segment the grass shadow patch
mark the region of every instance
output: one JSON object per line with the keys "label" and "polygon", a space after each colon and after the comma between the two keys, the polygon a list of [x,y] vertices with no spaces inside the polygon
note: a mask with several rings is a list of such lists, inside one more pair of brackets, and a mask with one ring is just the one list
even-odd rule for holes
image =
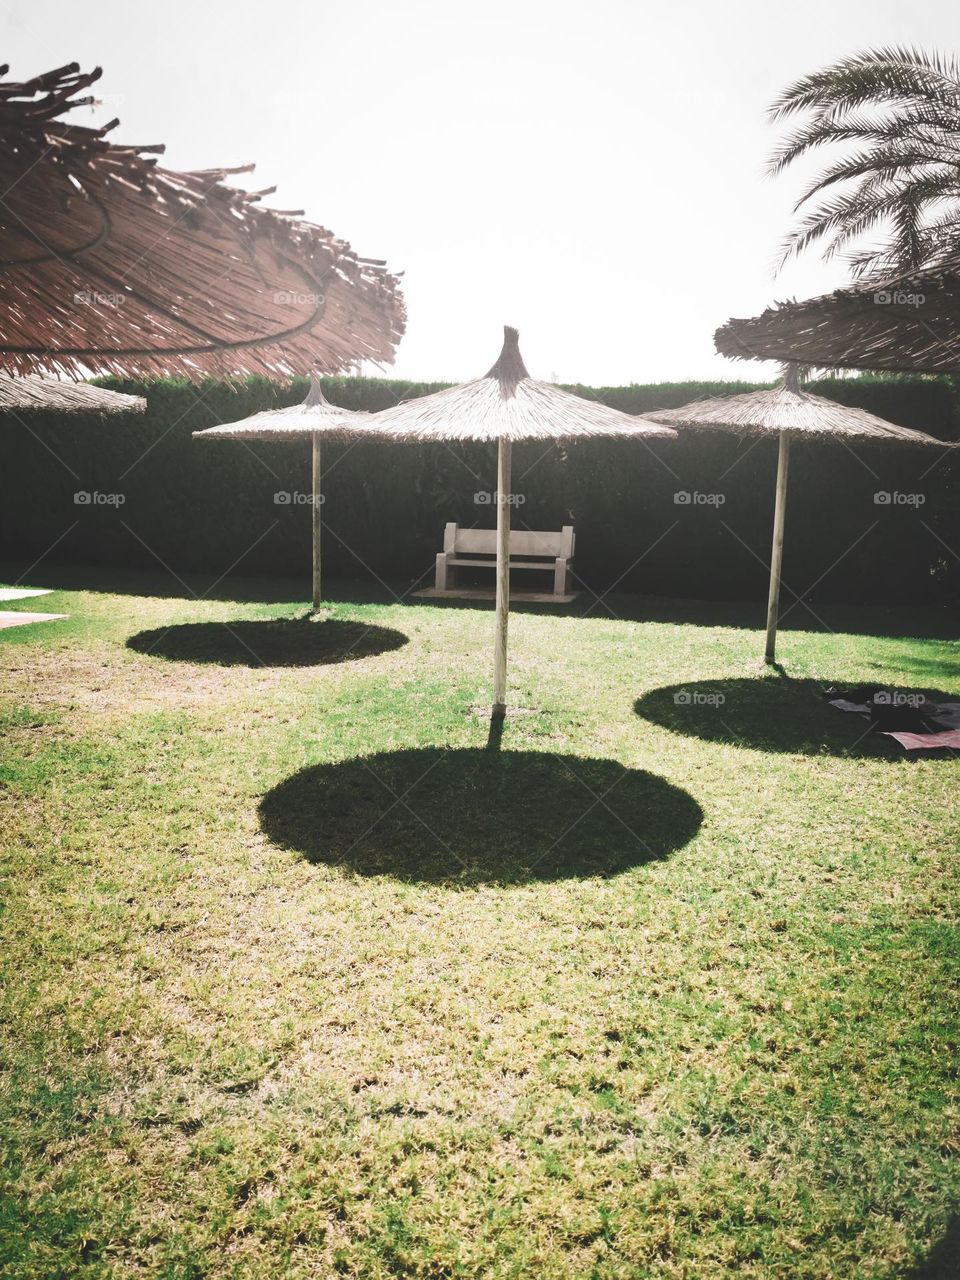
{"label": "grass shadow patch", "polygon": [[[832,681],[771,676],[692,682],[655,688],[642,696],[633,704],[636,714],[671,731],[698,738],[772,752],[897,759],[943,755],[943,751],[906,752],[892,738],[871,730],[867,718],[832,707],[822,694]],[[925,689],[890,688],[897,696],[937,702],[960,702],[960,695]]]}
{"label": "grass shadow patch", "polygon": [[334,664],[362,659],[400,648],[408,642],[408,636],[395,629],[353,621],[326,619],[314,622],[308,618],[189,623],[143,631],[128,638],[127,647],[139,653],[172,661],[248,667],[303,667]]}
{"label": "grass shadow patch", "polygon": [[703,811],[688,793],[654,774],[625,768],[615,761],[529,752],[428,748],[396,751],[306,768],[281,782],[263,797],[259,811],[262,830],[275,844],[298,851],[314,862],[344,867],[363,875],[389,875],[405,881],[467,887],[613,875],[668,855],[690,841],[701,826]]}
{"label": "grass shadow patch", "polygon": [[904,1280],[955,1280],[960,1272],[960,1216],[955,1213],[949,1217],[944,1233],[935,1244],[926,1258],[905,1275]]}

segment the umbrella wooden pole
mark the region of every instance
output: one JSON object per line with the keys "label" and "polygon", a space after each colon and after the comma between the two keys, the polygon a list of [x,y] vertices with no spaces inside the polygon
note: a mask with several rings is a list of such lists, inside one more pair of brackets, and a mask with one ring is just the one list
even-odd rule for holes
{"label": "umbrella wooden pole", "polygon": [[494,652],[494,683],[492,717],[501,719],[506,715],[506,685],[507,639],[509,611],[509,559],[510,505],[508,499],[510,493],[512,444],[510,440],[500,437],[498,449],[497,504],[497,567],[496,590],[496,622]]}
{"label": "umbrella wooden pole", "polygon": [[771,665],[775,660],[775,653],[778,619],[778,610],[781,578],[786,499],[789,459],[789,435],[785,432],[780,432],[775,509],[768,602],[765,662]]}
{"label": "umbrella wooden pole", "polygon": [[321,602],[321,470],[320,433],[315,431],[312,435],[312,551],[312,596],[314,609],[320,608]]}

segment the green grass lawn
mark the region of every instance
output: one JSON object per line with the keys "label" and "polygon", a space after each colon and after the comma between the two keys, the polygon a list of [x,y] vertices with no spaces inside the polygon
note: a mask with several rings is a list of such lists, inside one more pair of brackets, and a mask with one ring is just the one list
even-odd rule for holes
{"label": "green grass lawn", "polygon": [[19,1277],[411,1278],[908,1278],[957,1275],[960,1135],[958,976],[960,765],[951,753],[916,760],[819,700],[818,684],[857,681],[960,693],[958,617],[818,609],[830,628],[782,632],[783,675],[760,667],[762,608],[620,598],[563,612],[517,611],[511,619],[511,718],[496,751],[471,707],[490,701],[490,609],[389,603],[344,590],[325,622],[299,621],[298,586],[243,582],[202,603],[147,575],[96,579],[63,569],[78,588],[12,606],[70,614],[68,621],[0,632],[4,737],[0,795],[3,822],[0,1274]]}

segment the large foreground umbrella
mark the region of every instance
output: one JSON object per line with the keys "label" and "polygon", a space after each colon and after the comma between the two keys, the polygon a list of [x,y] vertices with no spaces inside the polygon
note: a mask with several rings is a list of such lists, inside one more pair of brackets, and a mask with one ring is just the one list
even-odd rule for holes
{"label": "large foreground umbrella", "polygon": [[833,439],[856,442],[893,443],[948,447],[944,442],[926,434],[887,422],[859,408],[845,406],[799,389],[795,365],[788,365],[782,384],[772,390],[700,400],[678,408],[643,415],[647,420],[682,428],[715,428],[740,434],[777,436],[779,441],[775,512],[769,583],[765,661],[773,664],[775,658],[789,457],[791,441]]}
{"label": "large foreground umbrella", "polygon": [[313,573],[312,596],[314,609],[321,605],[321,438],[325,436],[342,439],[364,434],[364,425],[372,416],[364,412],[346,410],[330,404],[324,397],[318,380],[314,377],[308,394],[303,403],[282,409],[264,411],[232,424],[226,424],[193,433],[194,438],[248,441],[312,441],[312,494]]}
{"label": "large foreground umbrella", "polygon": [[225,177],[251,168],[180,172],[158,168],[155,155],[163,146],[120,146],[105,140],[117,120],[99,130],[69,123],[59,117],[96,100],[82,93],[100,77],[100,69],[84,74],[72,63],[22,83],[0,80],[0,280],[4,303],[0,316],[0,367],[19,374],[53,370],[82,376],[90,370],[133,376],[179,373],[188,377],[340,371],[366,358],[389,363],[404,327],[404,311],[396,280],[379,260],[360,258],[345,241],[291,213],[261,209],[256,202],[268,191],[249,193],[224,184]]}
{"label": "large foreground umbrella", "polygon": [[715,346],[720,353],[731,358],[773,359],[819,366],[877,370],[952,373],[960,371],[960,263],[951,263],[878,283],[862,284],[808,300],[780,304],[750,319],[731,319],[715,333]]}
{"label": "large foreground umbrella", "polygon": [[532,440],[562,440],[619,436],[632,439],[675,438],[675,431],[645,422],[597,402],[566,392],[551,384],[531,379],[518,348],[518,330],[505,326],[503,348],[497,361],[484,377],[371,414],[368,427],[388,439],[427,442],[450,440],[496,441],[498,448],[496,613],[492,716],[502,719],[506,710],[506,669],[509,604],[509,553],[511,458],[513,442]]}
{"label": "large foreground umbrella", "polygon": [[0,412],[23,413],[50,411],[71,414],[84,413],[115,414],[130,412],[143,412],[147,401],[142,397],[110,391],[100,387],[37,376],[13,377],[0,374]]}

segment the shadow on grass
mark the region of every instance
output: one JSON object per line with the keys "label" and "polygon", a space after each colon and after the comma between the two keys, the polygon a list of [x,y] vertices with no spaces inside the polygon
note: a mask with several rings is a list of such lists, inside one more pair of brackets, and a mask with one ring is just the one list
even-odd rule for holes
{"label": "shadow on grass", "polygon": [[[573,585],[581,594],[570,604],[511,602],[511,612],[575,618],[588,617],[595,622],[615,625],[624,621],[736,630],[752,633],[757,660],[761,659],[764,645],[765,605],[761,599],[732,600],[674,597],[617,591],[606,593],[602,581],[595,578],[588,587],[586,579]],[[780,627],[783,639],[796,631],[819,635],[857,635],[906,640],[955,640],[960,631],[960,610],[918,605],[886,606],[834,603],[817,601],[815,614],[803,600],[795,604],[788,624]],[[409,594],[403,603],[426,608],[492,611],[493,601],[450,598],[420,598]]]}
{"label": "shadow on grass", "polygon": [[945,1232],[924,1260],[903,1274],[903,1280],[956,1280],[960,1273],[960,1216],[952,1215],[947,1224]]}
{"label": "shadow on grass", "polygon": [[[867,718],[833,708],[821,695],[831,681],[770,676],[698,682],[656,688],[639,698],[634,705],[638,716],[684,735],[772,752],[898,759],[945,755],[944,750],[907,752],[890,737],[869,730]],[[959,695],[897,686],[898,694],[922,694],[934,702],[957,701]]]}
{"label": "shadow on grass", "polygon": [[612,875],[670,854],[694,838],[704,815],[691,795],[653,774],[626,769],[614,761],[526,752],[430,748],[398,751],[307,768],[286,779],[265,795],[259,808],[262,830],[275,844],[298,851],[314,862],[344,867],[362,875],[389,875],[405,881],[465,887]]}
{"label": "shadow on grass", "polygon": [[355,622],[331,619],[312,621],[308,618],[189,623],[139,632],[127,640],[127,647],[139,653],[174,661],[255,667],[300,667],[334,664],[361,659],[400,648],[408,642],[408,637],[395,629]]}
{"label": "shadow on grass", "polygon": [[[67,590],[86,590],[111,594],[186,599],[197,597],[219,601],[309,604],[309,559],[296,578],[257,577],[241,575],[222,576],[222,567],[214,567],[206,574],[182,569],[175,578],[168,572],[117,566],[45,561],[35,566],[33,554],[28,559],[0,561],[0,581],[15,583],[26,573],[29,585]],[[588,617],[613,623],[622,620],[734,629],[755,632],[758,660],[762,653],[766,595],[746,600],[691,599],[610,591],[601,576],[574,583],[583,593],[571,605],[512,603],[511,611],[560,617]],[[807,630],[813,633],[867,635],[891,638],[955,640],[960,630],[960,610],[920,606],[882,607],[874,605],[833,604],[817,600],[815,616],[805,604],[797,604],[783,635],[793,630]],[[324,592],[329,599],[350,604],[394,604],[400,596],[404,604],[420,608],[492,610],[492,601],[423,599],[410,594],[420,585],[429,585],[429,574],[421,580],[362,581],[326,578]],[[604,595],[600,604],[594,591]]]}

